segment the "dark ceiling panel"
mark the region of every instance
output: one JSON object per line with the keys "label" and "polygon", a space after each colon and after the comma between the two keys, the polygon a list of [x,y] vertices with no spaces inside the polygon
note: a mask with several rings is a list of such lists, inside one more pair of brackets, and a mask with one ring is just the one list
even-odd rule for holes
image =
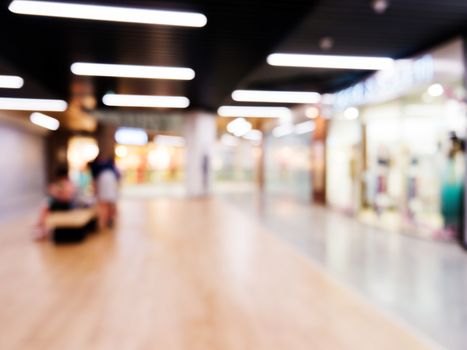
{"label": "dark ceiling panel", "polygon": [[[288,38],[275,47],[274,52],[329,54],[342,55],[383,56],[398,58],[407,57],[467,30],[467,0],[449,0],[445,1],[429,0],[391,0],[389,9],[383,14],[376,14],[371,7],[369,0],[354,0],[350,1],[332,0],[324,0],[319,2],[315,8],[291,33]],[[331,92],[348,86],[368,74],[364,72],[299,68],[269,67],[264,60],[254,72],[243,80],[240,86],[252,88],[295,89],[310,89],[322,92]],[[322,37],[332,37],[335,45],[327,52],[321,49],[319,43]]]}
{"label": "dark ceiling panel", "polygon": [[0,6],[0,56],[28,78],[34,79],[57,97],[67,98],[72,77],[69,68],[74,61],[179,66],[192,67],[196,72],[196,78],[191,82],[163,81],[147,81],[128,79],[94,78],[97,98],[109,91],[145,94],[163,94],[186,95],[191,99],[192,107],[214,110],[223,102],[229,102],[230,92],[237,87],[331,91],[347,86],[369,73],[364,72],[270,67],[265,64],[266,55],[274,51],[291,52],[323,53],[318,44],[322,36],[331,36],[335,42],[334,47],[325,53],[404,57],[426,48],[465,30],[467,22],[467,0],[391,0],[391,5],[385,14],[377,15],[371,8],[369,0],[278,0],[188,0],[181,2],[163,1],[74,0],[70,2],[107,4],[111,5],[200,11],[209,18],[205,28],[181,28],[27,16],[18,15],[8,12],[8,0]]}
{"label": "dark ceiling panel", "polygon": [[[192,106],[215,109],[238,82],[263,60],[264,56],[310,10],[314,2],[309,0],[270,1],[200,0],[176,4],[172,2],[101,0],[99,4],[153,8],[195,10],[202,12],[209,18],[206,28],[183,28],[102,22],[15,15],[7,10],[8,2],[0,9],[0,41],[2,48],[0,55],[16,65],[18,69],[42,82],[44,86],[63,98],[67,96],[71,75],[68,69],[71,63],[78,60],[111,63],[185,66],[193,68],[198,76],[191,82],[173,82],[161,81],[145,82],[95,78],[97,95],[110,91],[123,90],[128,93],[151,93],[162,91],[172,94],[186,94],[192,102]],[[83,4],[92,1],[78,1]]]}

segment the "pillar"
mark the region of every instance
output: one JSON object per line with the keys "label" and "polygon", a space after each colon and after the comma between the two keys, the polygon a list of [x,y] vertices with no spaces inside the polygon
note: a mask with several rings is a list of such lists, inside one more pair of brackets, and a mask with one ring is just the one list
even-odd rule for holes
{"label": "pillar", "polygon": [[186,192],[188,197],[201,197],[210,195],[211,193],[213,179],[212,168],[212,162],[216,136],[216,120],[215,115],[204,112],[193,112],[186,116],[184,132],[186,143],[185,172],[185,176]]}

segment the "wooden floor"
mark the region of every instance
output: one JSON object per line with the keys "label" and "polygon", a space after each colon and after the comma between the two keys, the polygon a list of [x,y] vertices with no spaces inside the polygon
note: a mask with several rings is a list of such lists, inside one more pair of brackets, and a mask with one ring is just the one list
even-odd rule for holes
{"label": "wooden floor", "polygon": [[115,232],[103,232],[91,237],[82,245],[55,247],[49,243],[36,244],[29,239],[26,221],[22,220],[0,228],[0,350],[89,350],[98,349],[121,350],[171,349],[202,350],[346,349],[371,350],[429,349],[426,344],[375,310],[364,301],[331,280],[307,260],[279,241],[239,210],[220,200],[176,200],[163,199],[154,201],[127,201],[121,204],[121,220]]}

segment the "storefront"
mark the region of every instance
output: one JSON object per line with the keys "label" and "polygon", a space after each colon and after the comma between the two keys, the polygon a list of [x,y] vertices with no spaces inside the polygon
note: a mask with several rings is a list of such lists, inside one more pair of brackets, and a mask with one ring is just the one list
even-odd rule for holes
{"label": "storefront", "polygon": [[[265,131],[263,165],[264,163],[264,189],[267,193],[285,195],[303,202],[310,203],[313,199],[313,175],[315,175],[317,180],[320,180],[321,171],[324,166],[324,156],[321,155],[320,151],[323,147],[316,143],[316,147],[312,148],[313,133],[317,130],[316,116],[312,118],[306,116],[307,106],[301,106],[292,110],[292,116],[291,120],[279,120],[269,125],[267,133]],[[324,186],[324,181],[320,181],[319,185]],[[320,188],[320,192],[324,193],[324,189]]]}
{"label": "storefront", "polygon": [[348,120],[344,118],[336,118],[329,124],[328,135],[326,142],[327,154],[326,160],[327,178],[326,184],[327,202],[332,208],[348,213],[353,214],[359,209],[359,190],[358,185],[357,170],[359,166],[361,142],[362,138],[361,133],[361,126],[359,120]]}
{"label": "storefront", "polygon": [[184,160],[185,150],[183,145],[168,145],[155,142],[149,142],[144,145],[117,145],[115,151],[117,165],[121,172],[123,185],[154,184],[182,182],[183,178]]}
{"label": "storefront", "polygon": [[[381,71],[364,81],[335,95],[337,108],[329,130],[328,151],[328,196],[330,205],[347,207],[352,203],[353,212],[365,222],[385,228],[432,238],[453,238],[459,229],[462,211],[464,168],[464,143],[466,126],[463,79],[464,74],[462,41],[456,40],[421,56],[399,62],[393,71]],[[358,124],[354,129],[344,123]],[[356,117],[355,121],[347,121],[349,116]],[[358,112],[349,115],[349,108]],[[340,178],[335,178],[340,168]]]}

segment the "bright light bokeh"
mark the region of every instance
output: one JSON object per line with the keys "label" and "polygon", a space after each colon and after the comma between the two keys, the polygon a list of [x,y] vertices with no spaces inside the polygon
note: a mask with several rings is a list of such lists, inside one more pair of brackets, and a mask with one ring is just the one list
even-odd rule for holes
{"label": "bright light bokeh", "polygon": [[91,20],[149,24],[190,27],[202,27],[206,25],[207,21],[206,16],[200,13],[135,8],[129,7],[104,6],[100,5],[82,4],[42,1],[19,0],[14,0],[9,6],[9,11],[18,14],[66,18],[71,18]]}

